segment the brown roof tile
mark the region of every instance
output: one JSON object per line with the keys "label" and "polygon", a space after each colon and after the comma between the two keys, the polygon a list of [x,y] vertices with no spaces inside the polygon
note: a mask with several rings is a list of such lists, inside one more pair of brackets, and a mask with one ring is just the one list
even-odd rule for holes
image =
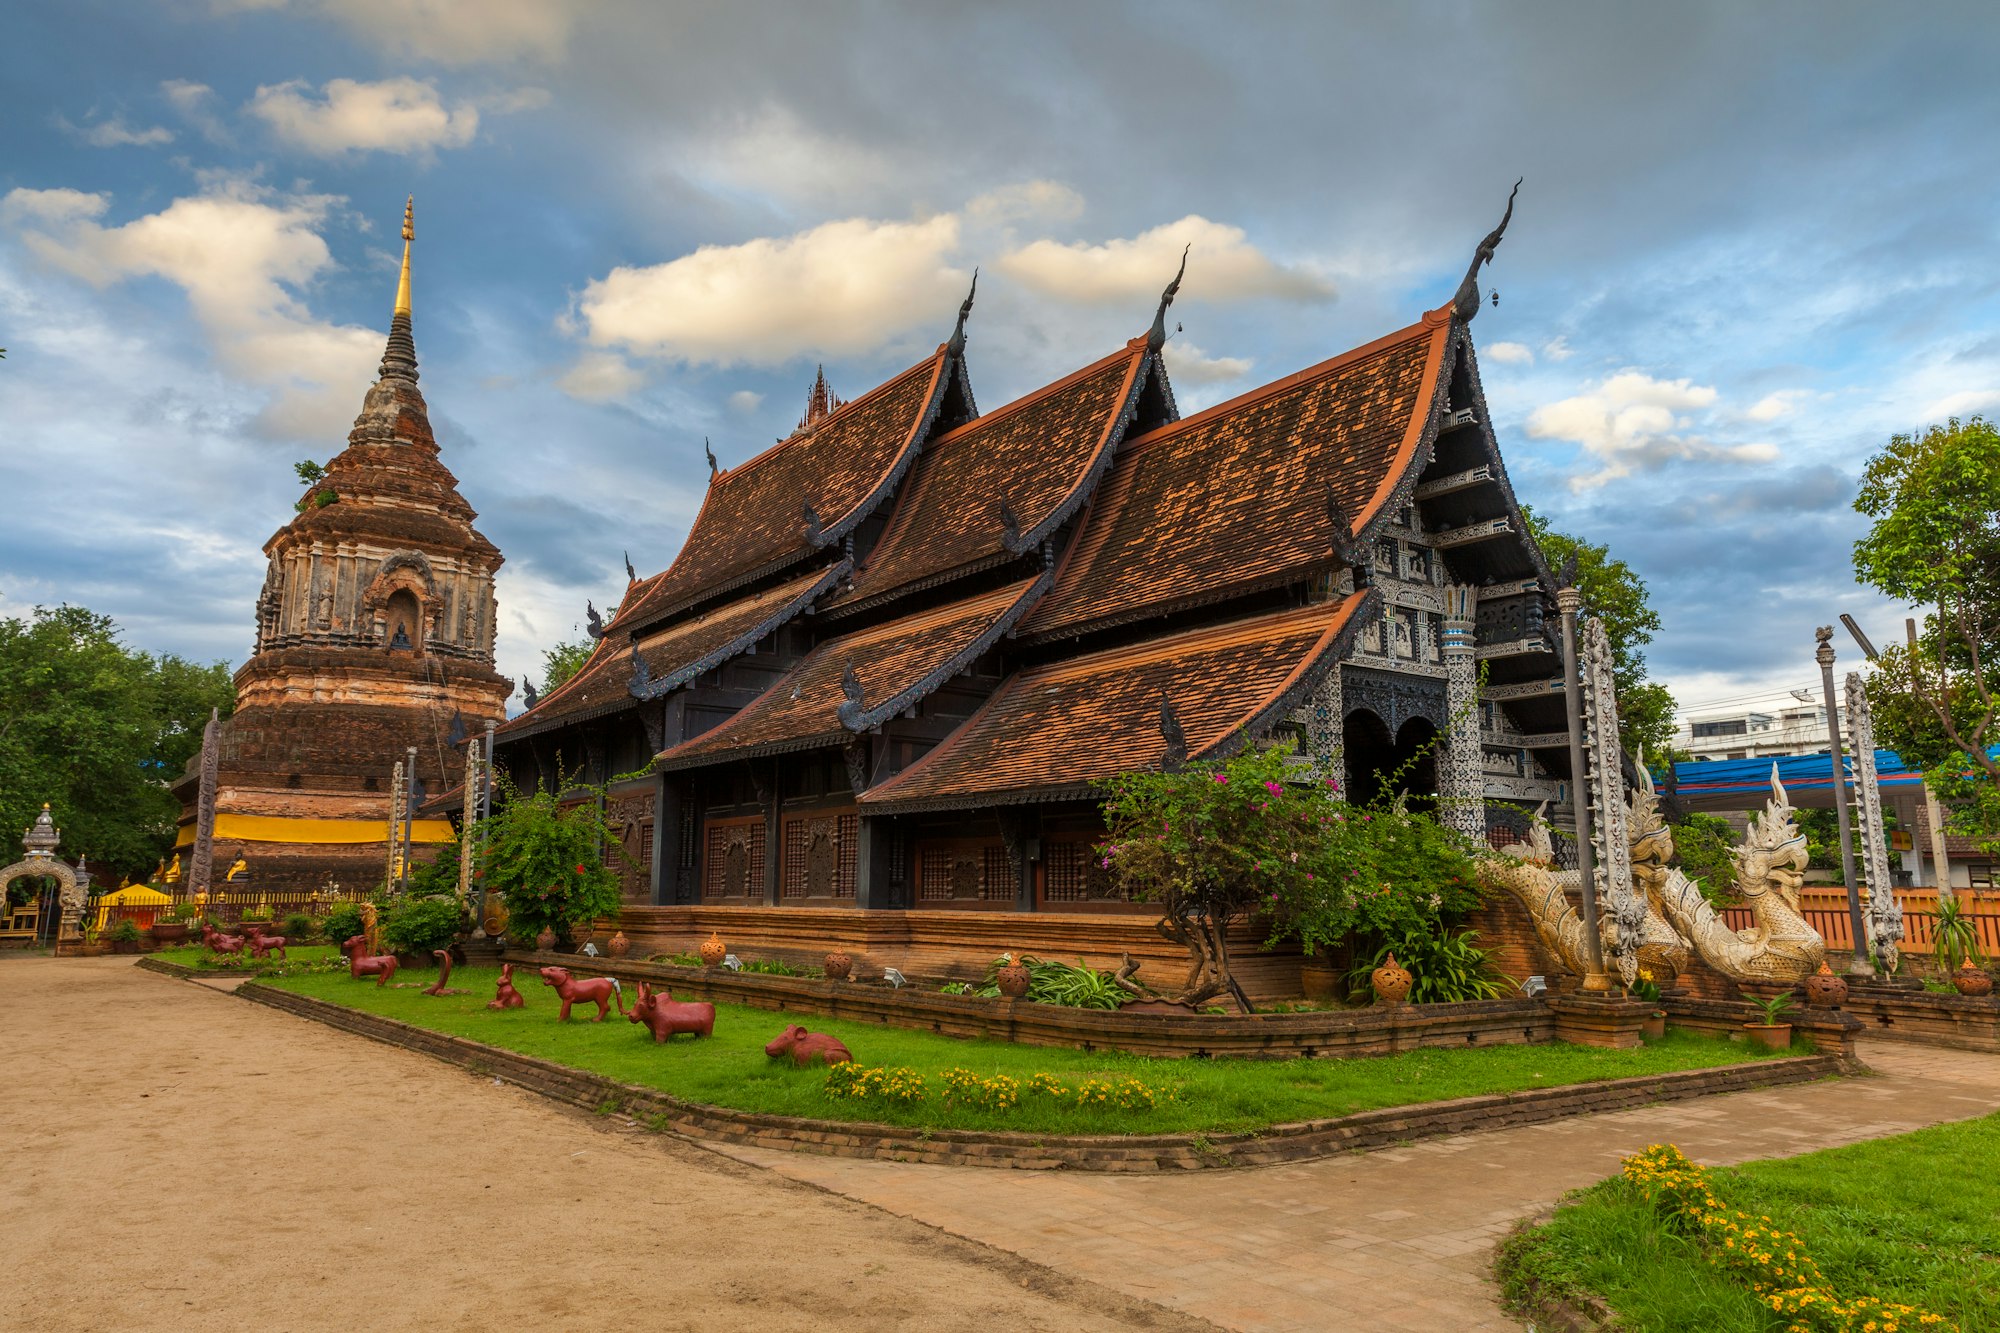
{"label": "brown roof tile", "polygon": [[[1046,575],[824,642],[728,722],[663,752],[658,761],[666,769],[685,768],[765,754],[835,745],[910,706],[975,660],[1007,631],[1046,585]],[[850,664],[862,689],[863,701],[851,731],[840,714],[848,698],[841,681]]]}
{"label": "brown roof tile", "polygon": [[1256,391],[1127,441],[1091,503],[1081,532],[1058,572],[1056,585],[1022,625],[1023,638],[1056,638],[1310,574],[1334,564],[1329,486],[1356,533],[1376,518],[1410,466],[1429,420],[1450,328],[1449,309],[1432,312],[1408,328]]}
{"label": "brown roof tile", "polygon": [[[846,573],[843,562],[830,568],[813,570],[764,591],[729,602],[698,617],[677,622],[639,638],[639,651],[656,692],[670,689],[731,657],[806,609],[818,595]],[[516,739],[633,706],[634,660],[630,637],[608,631],[584,666],[568,681],[500,729],[499,736]]]}
{"label": "brown roof tile", "polygon": [[[985,566],[1031,548],[1079,507],[1108,462],[1141,390],[1148,354],[1142,339],[1032,394],[978,418],[926,445],[896,501],[889,525],[853,580],[853,587],[829,602],[829,609],[868,602],[936,582],[958,570]],[[1002,512],[1003,502],[1015,530],[1010,538]]]}
{"label": "brown roof tile", "polygon": [[1378,592],[1364,591],[1336,601],[1216,625],[1025,670],[1010,677],[978,713],[917,764],[861,796],[863,809],[886,812],[1080,797],[1119,772],[1159,766],[1166,752],[1159,706],[1163,692],[1172,705],[1192,758],[1223,752],[1241,730],[1266,728],[1310,682],[1314,672],[1338,660],[1348,635],[1370,614]]}
{"label": "brown roof tile", "polygon": [[[959,361],[944,344],[931,357],[744,463],[716,475],[677,559],[666,572],[643,581],[619,612],[620,627],[638,627],[705,597],[756,578],[832,544],[878,504],[909,464],[940,406]],[[810,541],[803,508],[809,504],[819,523],[819,537]]]}

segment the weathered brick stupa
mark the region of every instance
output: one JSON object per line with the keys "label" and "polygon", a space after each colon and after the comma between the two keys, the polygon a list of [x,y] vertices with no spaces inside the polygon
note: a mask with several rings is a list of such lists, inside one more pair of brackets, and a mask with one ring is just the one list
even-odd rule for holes
{"label": "weathered brick stupa", "polygon": [[[315,890],[334,880],[345,890],[372,889],[386,873],[392,766],[416,746],[418,779],[437,794],[462,779],[463,754],[453,741],[502,718],[511,683],[493,669],[496,609],[493,584],[503,556],[472,524],[476,516],[441,461],[419,385],[409,300],[413,208],[404,218],[404,257],[390,331],[378,374],[342,451],[306,492],[298,516],[267,540],[268,572],[256,605],[255,653],[236,674],[237,706],[221,731],[213,860],[218,872],[242,856],[259,891]],[[174,787],[184,806],[175,856],[184,861],[195,838],[197,764]],[[449,822],[419,820],[412,834],[417,845],[450,840]]]}

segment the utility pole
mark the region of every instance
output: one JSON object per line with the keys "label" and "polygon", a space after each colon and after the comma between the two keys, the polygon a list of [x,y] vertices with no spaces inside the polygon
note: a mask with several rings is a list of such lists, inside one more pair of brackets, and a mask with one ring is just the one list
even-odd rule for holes
{"label": "utility pole", "polygon": [[1853,944],[1853,960],[1849,974],[1865,978],[1874,976],[1874,969],[1869,958],[1855,867],[1840,722],[1833,675],[1835,652],[1831,645],[1833,627],[1823,626],[1816,629],[1817,647],[1815,657],[1822,671],[1824,701],[1828,720],[1834,797]]}
{"label": "utility pole", "polygon": [[1582,685],[1577,638],[1577,617],[1582,605],[1582,593],[1573,586],[1564,586],[1556,595],[1562,623],[1566,718],[1571,769],[1571,796],[1575,819],[1575,840],[1589,972],[1582,983],[1586,991],[1607,992],[1611,986],[1603,966],[1601,932],[1596,896],[1589,804],[1585,769],[1582,706]]}

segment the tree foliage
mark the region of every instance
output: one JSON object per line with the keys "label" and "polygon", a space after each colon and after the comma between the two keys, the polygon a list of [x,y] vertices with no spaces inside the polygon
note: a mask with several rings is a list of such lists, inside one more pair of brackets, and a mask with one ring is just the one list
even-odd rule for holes
{"label": "tree foliage", "polygon": [[1667,688],[1649,680],[1644,649],[1662,623],[1651,606],[1645,582],[1627,563],[1612,558],[1608,547],[1556,531],[1525,505],[1523,514],[1548,564],[1559,571],[1573,558],[1577,566],[1576,586],[1583,596],[1583,613],[1602,620],[1611,647],[1620,721],[1621,741],[1628,753],[1668,756],[1675,731],[1676,704]]}
{"label": "tree foliage", "polygon": [[1192,766],[1177,772],[1131,771],[1113,780],[1103,809],[1109,834],[1099,849],[1100,864],[1133,898],[1162,905],[1161,934],[1189,949],[1192,967],[1181,1000],[1196,1004],[1228,990],[1248,1007],[1231,974],[1225,938],[1230,924],[1254,912],[1270,921],[1270,943],[1297,939],[1310,953],[1351,943],[1366,949],[1414,935],[1434,936],[1478,901],[1469,849],[1457,836],[1396,800],[1363,809],[1343,802],[1329,783],[1301,782],[1283,746],[1247,746],[1223,763]]}
{"label": "tree foliage", "polygon": [[198,665],[172,655],[155,656],[126,647],[112,619],[66,604],[53,609],[37,607],[28,618],[0,619],[0,837],[19,837],[46,800],[64,837],[60,855],[85,857],[103,876],[148,875],[172,846],[180,806],[166,789],[200,748],[202,729],[213,707],[226,714],[233,708],[234,690],[226,664]]}
{"label": "tree foliage", "polygon": [[540,693],[551,693],[574,676],[591,656],[596,646],[594,641],[587,638],[577,641],[558,644],[544,652],[544,683]]}
{"label": "tree foliage", "polygon": [[602,861],[601,851],[615,840],[602,815],[600,789],[568,787],[597,797],[565,805],[546,784],[529,793],[517,789],[502,775],[496,787],[496,811],[483,825],[479,872],[485,890],[503,894],[511,936],[530,939],[546,927],[565,945],[576,927],[615,913],[620,905],[618,877]]}
{"label": "tree foliage", "polygon": [[1926,769],[1933,789],[1954,808],[1953,827],[2000,841],[2000,763],[1989,752],[2000,740],[2000,429],[1978,416],[1895,437],[1865,468],[1855,508],[1874,522],[1853,551],[1857,580],[1924,609],[1917,641],[1887,650],[1869,686],[1878,742],[1896,749],[1910,765]]}

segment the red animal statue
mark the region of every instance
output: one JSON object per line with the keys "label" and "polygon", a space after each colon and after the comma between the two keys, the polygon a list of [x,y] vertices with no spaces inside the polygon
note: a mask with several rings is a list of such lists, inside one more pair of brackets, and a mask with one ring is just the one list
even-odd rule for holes
{"label": "red animal statue", "polygon": [[452,962],[450,949],[438,949],[431,952],[439,960],[440,974],[436,983],[430,987],[422,989],[421,994],[429,996],[443,996],[467,994],[463,989],[448,988],[447,983],[451,972]]}
{"label": "red animal statue", "polygon": [[828,1034],[810,1032],[802,1026],[794,1024],[787,1027],[764,1048],[768,1057],[779,1058],[789,1055],[797,1066],[807,1066],[817,1061],[828,1065],[853,1061],[852,1053],[840,1040]]}
{"label": "red animal statue", "polygon": [[242,952],[246,945],[245,937],[228,935],[216,931],[211,924],[204,922],[201,929],[204,944],[213,952],[220,954],[237,954]]}
{"label": "red animal statue", "polygon": [[676,1002],[664,988],[655,996],[643,980],[639,985],[638,999],[628,1015],[628,1021],[645,1024],[652,1033],[656,1044],[664,1042],[677,1033],[691,1033],[698,1038],[713,1036],[715,1005],[705,1002]]}
{"label": "red animal statue", "polygon": [[496,997],[486,1005],[491,1010],[501,1010],[525,1007],[525,999],[512,983],[512,963],[503,963],[496,990]]}
{"label": "red animal statue", "polygon": [[354,979],[361,979],[368,976],[376,976],[378,987],[386,986],[396,972],[398,965],[395,956],[391,954],[365,956],[362,951],[366,943],[366,936],[356,935],[346,940],[341,947],[343,953],[347,955],[350,965],[350,976]]}
{"label": "red animal statue", "polygon": [[265,936],[260,926],[252,925],[249,929],[247,944],[254,958],[265,960],[274,949],[282,961],[287,959],[286,947],[288,943],[287,938],[282,936]]}
{"label": "red animal statue", "polygon": [[622,1000],[622,989],[615,979],[604,977],[575,980],[567,969],[559,967],[540,968],[540,975],[545,983],[554,988],[562,1001],[558,1021],[567,1021],[573,1002],[596,1003],[599,1013],[591,1022],[602,1022],[614,1001],[621,1016],[626,1013]]}

